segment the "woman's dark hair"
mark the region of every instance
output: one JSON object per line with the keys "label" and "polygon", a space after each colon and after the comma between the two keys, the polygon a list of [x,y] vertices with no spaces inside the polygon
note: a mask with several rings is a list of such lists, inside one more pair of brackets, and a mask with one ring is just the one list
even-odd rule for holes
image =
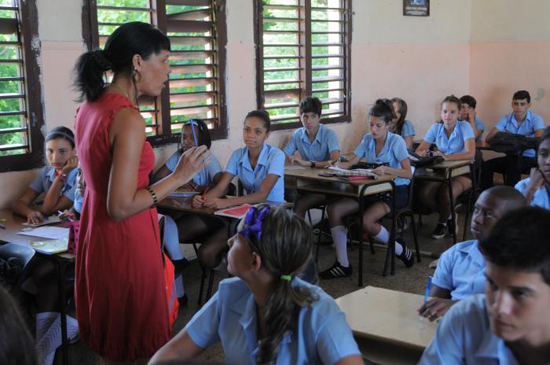
{"label": "woman's dark hair", "polygon": [[[296,330],[295,326],[301,307],[308,306],[319,298],[304,287],[292,287],[291,282],[280,277],[284,275],[294,277],[303,270],[311,258],[313,237],[310,226],[300,217],[285,208],[270,206],[269,213],[263,219],[261,227],[261,238],[259,242],[255,235],[249,235],[250,249],[261,257],[263,267],[273,275],[276,279],[275,287],[268,299],[265,308],[265,330],[263,338],[259,339],[259,351],[256,358],[257,364],[275,364],[277,359],[279,343],[285,334]],[[256,208],[260,211],[269,205],[263,204]]]}
{"label": "woman's dark hair", "polygon": [[19,309],[17,304],[8,291],[0,285],[0,364],[9,365],[36,365],[38,362],[33,338],[30,333],[26,323]]}
{"label": "woman's dark hair", "polygon": [[[448,96],[443,100],[441,104],[441,109],[443,106],[443,104],[448,103],[452,103],[456,104],[459,111],[460,111],[462,103],[461,102],[455,95],[451,95],[449,96]],[[441,123],[442,125],[443,121],[441,120],[437,123]]]}
{"label": "woman's dark hair", "polygon": [[548,224],[550,220],[550,211],[536,207],[528,207],[511,211],[500,218],[490,232],[488,237],[480,241],[480,248],[484,255],[486,260],[496,265],[521,272],[540,273],[546,284],[550,285],[550,245],[547,240],[550,235],[550,228]]}
{"label": "woman's dark hair", "polygon": [[[181,143],[181,137],[184,133],[184,127],[189,126],[195,130],[197,134],[197,140],[198,146],[205,145],[209,150],[211,147],[211,137],[208,128],[206,124],[203,120],[199,119],[191,119],[184,123],[182,127],[181,132],[180,139],[178,143]],[[182,147],[177,148],[182,152]],[[196,125],[193,124],[196,123]]]}
{"label": "woman's dark hair", "polygon": [[105,86],[104,71],[112,71],[116,74],[121,73],[133,75],[133,56],[139,54],[143,59],[147,59],[153,54],[157,54],[164,50],[170,51],[170,42],[168,37],[158,29],[149,24],[140,22],[128,22],[119,27],[108,37],[104,50],[98,49],[84,53],[79,58],[75,68],[76,78],[75,85],[80,94],[80,101],[85,101],[91,102],[97,100]]}
{"label": "woman's dark hair", "polygon": [[262,120],[267,131],[269,133],[270,129],[271,122],[269,114],[264,110],[255,110],[248,113],[245,118],[245,121],[250,118],[254,117],[258,118]]}
{"label": "woman's dark hair", "polygon": [[537,153],[538,155],[538,150],[540,145],[547,139],[550,138],[550,127],[546,127],[542,135],[537,141],[536,147]]}
{"label": "woman's dark hair", "polygon": [[321,116],[322,110],[322,102],[317,97],[313,97],[310,96],[306,97],[300,101],[299,110],[300,108],[300,114],[309,113],[313,113],[319,116]]}
{"label": "woman's dark hair", "polygon": [[531,98],[529,92],[525,90],[520,90],[516,92],[515,92],[513,96],[513,100],[522,100],[526,99],[529,104],[531,102]]}
{"label": "woman's dark hair", "polygon": [[469,95],[465,95],[461,97],[460,100],[462,104],[466,104],[472,108],[475,109],[477,105],[477,102],[475,98]]}
{"label": "woman's dark hair", "polygon": [[396,121],[395,126],[395,133],[399,135],[401,135],[402,134],[403,126],[405,122],[408,109],[407,103],[402,99],[400,98],[394,98],[391,100],[392,104],[392,109],[393,107],[393,103],[397,103],[399,112],[400,114],[400,118]]}
{"label": "woman's dark hair", "polygon": [[63,126],[59,126],[54,128],[46,135],[45,142],[56,139],[64,139],[70,143],[73,149],[75,148],[75,139],[73,131],[72,131],[68,128]]}
{"label": "woman's dark hair", "polygon": [[392,121],[395,115],[393,110],[393,106],[391,100],[387,99],[378,99],[370,110],[369,112],[369,116],[373,116],[378,118],[382,118],[387,124]]}

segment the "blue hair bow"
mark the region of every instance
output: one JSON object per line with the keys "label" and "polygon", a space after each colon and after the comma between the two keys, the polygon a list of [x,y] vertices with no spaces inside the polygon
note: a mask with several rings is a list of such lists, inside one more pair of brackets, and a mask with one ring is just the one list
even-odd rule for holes
{"label": "blue hair bow", "polygon": [[260,210],[255,207],[251,207],[247,214],[245,218],[245,228],[238,233],[245,237],[246,237],[250,240],[252,239],[251,235],[254,235],[257,241],[261,241],[262,229],[262,222],[265,217],[270,212],[270,207],[266,206]]}

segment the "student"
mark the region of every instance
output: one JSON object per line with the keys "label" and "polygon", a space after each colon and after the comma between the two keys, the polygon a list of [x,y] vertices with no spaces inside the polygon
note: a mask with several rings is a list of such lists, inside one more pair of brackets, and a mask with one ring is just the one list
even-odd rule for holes
{"label": "student", "polygon": [[[70,129],[61,126],[53,129],[48,134],[45,139],[45,148],[48,165],[42,169],[40,175],[35,178],[27,189],[12,205],[13,211],[17,214],[27,217],[28,222],[35,224],[42,222],[48,216],[70,208],[73,205],[78,162],[78,158],[76,156],[74,134]],[[45,194],[44,200],[41,206],[35,208],[31,206],[37,197],[43,193]]]}
{"label": "student", "polygon": [[[363,157],[367,163],[379,164],[388,163],[390,166],[380,166],[372,171],[380,176],[390,174],[398,176],[395,181],[396,189],[394,198],[396,209],[400,209],[407,204],[409,197],[409,186],[412,176],[411,167],[404,141],[402,137],[388,131],[393,117],[393,111],[391,103],[387,100],[378,99],[369,112],[369,121],[371,134],[365,136],[347,163],[337,163],[340,168],[349,169]],[[347,252],[347,238],[346,229],[343,224],[343,218],[359,211],[359,203],[354,199],[344,198],[328,206],[328,216],[333,240],[336,250],[336,262],[329,268],[319,274],[320,279],[330,279],[342,277],[348,277],[352,275],[352,267],[349,262]],[[363,216],[364,226],[368,234],[384,244],[389,242],[390,235],[386,228],[380,224],[379,220],[391,211],[391,200],[385,195],[370,198]],[[408,268],[414,264],[414,255],[402,241],[396,241],[395,246],[395,252]]]}
{"label": "student", "polygon": [[394,116],[390,125],[390,132],[402,136],[406,143],[407,150],[413,146],[413,141],[415,134],[414,126],[411,121],[407,120],[406,119],[408,108],[407,103],[403,99],[397,98],[393,98],[391,101],[393,106]]}
{"label": "student", "polygon": [[536,206],[550,210],[550,127],[546,129],[538,142],[536,158],[538,164],[538,168],[532,168],[529,178],[522,180],[516,184],[515,188],[525,196],[529,205]]}
{"label": "student", "polygon": [[[435,143],[439,151],[435,152],[434,155],[442,156],[446,161],[463,160],[473,160],[475,156],[475,143],[473,130],[468,122],[458,120],[462,102],[452,94],[443,100],[441,110],[441,121],[432,125],[424,137],[424,139],[415,151],[422,156],[426,156],[431,145]],[[420,185],[420,201],[431,210],[439,212],[439,220],[432,234],[432,238],[441,239],[447,234],[452,235],[458,228],[451,218],[451,206],[447,184],[429,181]],[[454,200],[471,186],[472,182],[469,176],[459,176],[452,179],[452,188]]]}
{"label": "student", "polygon": [[[248,113],[244,120],[243,137],[246,147],[234,151],[218,184],[204,195],[196,195],[193,200],[193,205],[197,207],[205,206],[218,209],[245,204],[254,204],[266,202],[284,203],[284,168],[285,156],[281,150],[265,143],[269,135],[271,121],[268,113],[262,110],[256,110]],[[208,267],[217,267],[221,263],[223,253],[227,251],[227,228],[223,227],[217,231],[201,245],[198,254],[199,260]],[[222,199],[231,181],[236,175],[244,189],[246,195],[237,197]]]}
{"label": "student", "polygon": [[[487,136],[485,140],[489,141],[498,132],[505,132],[524,135],[533,138],[537,138],[541,136],[544,130],[544,121],[542,117],[530,111],[531,101],[530,95],[528,91],[522,90],[516,92],[513,96],[512,104],[513,112],[502,117]],[[528,174],[531,168],[536,166],[535,155],[535,150],[525,150],[521,159],[521,165],[518,169],[518,156],[513,154],[502,157],[494,158],[484,162],[482,166],[482,188],[486,189],[493,185],[493,173],[497,172],[502,174],[506,174],[506,180],[508,185],[513,186],[521,179],[521,173]]]}
{"label": "student", "polygon": [[262,205],[251,209],[239,225],[237,234],[229,240],[228,272],[236,277],[221,281],[217,292],[191,320],[181,332],[155,354],[151,360],[152,364],[172,359],[189,359],[197,356],[210,346],[221,342],[225,357],[225,362],[229,364],[307,364],[363,364],[361,356],[343,312],[338,307],[334,300],[319,287],[307,283],[296,277],[311,257],[313,239],[311,230],[304,220],[284,208]]}
{"label": "student", "polygon": [[530,207],[510,212],[500,219],[493,228],[489,236],[480,242],[480,248],[485,257],[487,282],[485,294],[479,294],[459,302],[443,317],[438,326],[434,338],[423,354],[419,364],[473,364],[477,365],[492,364],[550,364],[550,317],[547,312],[550,307],[550,246],[548,242],[548,222],[550,222],[550,212],[543,209]]}
{"label": "student", "polygon": [[456,244],[442,254],[439,261],[433,277],[431,293],[432,298],[421,306],[418,311],[420,315],[433,321],[444,315],[454,304],[475,294],[484,293],[486,281],[485,274],[485,261],[479,249],[479,241],[485,239],[496,222],[506,213],[513,210],[523,208],[527,206],[525,199],[519,192],[509,186],[495,186],[481,193],[475,204],[470,227],[474,239]]}
{"label": "student", "polygon": [[[303,127],[295,131],[283,151],[290,162],[297,165],[314,168],[324,168],[340,158],[340,148],[338,139],[335,132],[324,125],[320,123],[322,110],[322,103],[317,97],[306,97],[300,103],[300,117]],[[294,212],[304,218],[307,211],[326,200],[326,196],[321,194],[311,194],[300,194],[294,203]],[[299,151],[299,155],[295,154]]]}
{"label": "student", "polygon": [[465,95],[460,98],[461,104],[460,116],[459,120],[465,121],[469,123],[474,133],[476,142],[482,142],[483,138],[483,133],[485,129],[485,125],[477,115],[476,109],[477,103],[476,99],[469,95]]}

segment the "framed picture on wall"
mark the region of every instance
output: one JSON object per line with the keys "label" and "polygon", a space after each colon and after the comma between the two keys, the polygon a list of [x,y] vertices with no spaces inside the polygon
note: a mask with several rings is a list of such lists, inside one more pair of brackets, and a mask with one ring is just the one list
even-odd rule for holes
{"label": "framed picture on wall", "polygon": [[430,13],[429,10],[430,7],[429,0],[403,0],[403,16],[429,16]]}

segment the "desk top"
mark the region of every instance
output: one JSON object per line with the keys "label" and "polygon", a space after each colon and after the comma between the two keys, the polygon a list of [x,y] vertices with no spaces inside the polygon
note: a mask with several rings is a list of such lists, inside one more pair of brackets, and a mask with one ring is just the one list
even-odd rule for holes
{"label": "desk top", "polygon": [[167,197],[160,202],[157,207],[160,208],[175,210],[183,212],[193,213],[205,215],[213,215],[218,209],[214,208],[204,207],[197,208],[192,206],[193,197],[189,197],[183,198],[182,197],[174,198]]}
{"label": "desk top", "polygon": [[351,185],[360,186],[378,184],[382,182],[388,182],[395,179],[397,177],[394,175],[387,175],[381,176],[377,179],[368,179],[357,181],[345,181],[333,176],[320,176],[319,173],[324,170],[322,169],[305,168],[301,169],[291,168],[292,169],[285,168],[285,177],[291,177],[310,180],[317,182],[321,182],[342,183]]}
{"label": "desk top", "polygon": [[452,169],[464,166],[470,165],[473,161],[471,160],[457,160],[453,161],[444,161],[435,165],[431,166],[427,167],[429,168],[434,169]]}
{"label": "desk top", "polygon": [[368,286],[337,299],[336,301],[341,309],[346,315],[347,320],[353,330],[354,336],[362,338],[370,338],[410,348],[414,348],[422,350],[428,345],[434,336],[437,323],[426,320],[420,320],[416,310],[422,305],[424,296]]}

